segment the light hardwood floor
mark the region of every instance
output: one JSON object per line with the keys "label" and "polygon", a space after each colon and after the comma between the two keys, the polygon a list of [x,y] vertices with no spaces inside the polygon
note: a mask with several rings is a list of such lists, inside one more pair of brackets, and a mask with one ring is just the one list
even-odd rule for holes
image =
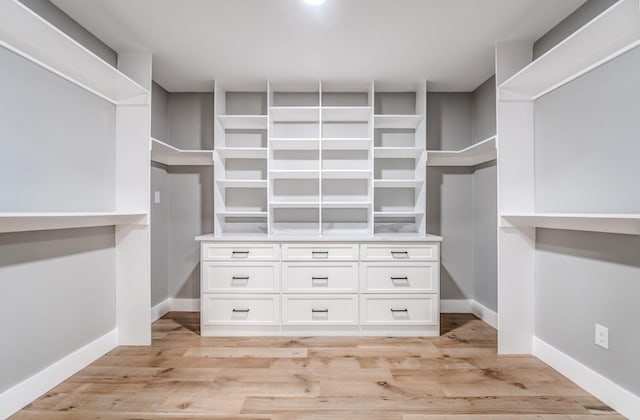
{"label": "light hardwood floor", "polygon": [[118,347],[49,392],[15,415],[14,419],[134,419],[177,418],[228,419],[394,419],[399,420],[528,419],[623,419],[608,407],[532,356],[496,356],[496,331],[472,315],[446,314],[442,316],[442,336],[437,338],[344,338],[336,337],[268,338],[201,338],[198,333],[198,314],[173,312],[153,324],[153,345],[146,347]]}

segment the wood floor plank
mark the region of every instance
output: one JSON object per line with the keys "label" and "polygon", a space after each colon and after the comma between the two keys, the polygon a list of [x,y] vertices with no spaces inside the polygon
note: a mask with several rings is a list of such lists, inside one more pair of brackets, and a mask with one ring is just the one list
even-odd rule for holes
{"label": "wood floor plank", "polygon": [[363,420],[494,420],[617,420],[622,418],[610,408],[537,359],[531,356],[501,356],[496,353],[497,335],[496,330],[469,314],[446,314],[442,316],[442,336],[398,338],[382,337],[240,337],[224,338],[199,336],[199,313],[174,312],[153,323],[151,346],[120,346],[54,388],[16,414],[12,419],[90,419],[217,419],[282,420],[305,419],[328,420],[346,419]]}

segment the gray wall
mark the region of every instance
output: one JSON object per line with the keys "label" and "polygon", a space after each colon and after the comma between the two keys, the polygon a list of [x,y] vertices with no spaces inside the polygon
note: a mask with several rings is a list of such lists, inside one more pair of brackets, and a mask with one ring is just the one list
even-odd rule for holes
{"label": "gray wall", "polygon": [[[440,235],[444,237],[441,254],[441,299],[473,299],[473,231],[472,194],[473,182],[471,168],[439,167],[427,167],[427,229],[429,233]],[[432,150],[458,150],[471,145],[473,126],[473,97],[471,93],[448,93],[428,92],[427,97],[427,149]]]}
{"label": "gray wall", "polygon": [[533,46],[533,59],[537,58],[556,45],[599,14],[618,1],[616,0],[588,0],[580,7],[535,42]]}
{"label": "gray wall", "polygon": [[[496,161],[474,167],[473,176],[473,280],[474,299],[491,310],[497,311],[497,172]],[[492,76],[473,92],[473,142],[477,143],[496,134],[496,95],[495,76]]]}
{"label": "gray wall", "polygon": [[0,114],[2,121],[0,125],[0,180],[0,211],[107,211],[115,208],[115,106],[100,98],[11,52],[0,47]]}
{"label": "gray wall", "polygon": [[81,347],[112,330],[116,327],[115,303],[115,239],[113,226],[98,228],[74,229],[0,234],[0,329],[2,333],[2,345],[0,351],[0,393],[38,372]]}
{"label": "gray wall", "polygon": [[213,149],[213,106],[214,102],[213,97],[213,93],[170,93],[168,96],[168,113],[169,117],[168,130],[168,141],[174,146],[181,149]]}
{"label": "gray wall", "polygon": [[640,99],[640,80],[637,76],[640,65],[640,48],[636,48],[630,52],[547,95],[535,102],[535,160],[536,210],[545,212],[609,212],[640,213],[640,198],[638,183],[640,176],[640,166],[637,159],[640,154]]}
{"label": "gray wall", "polygon": [[[535,328],[536,336],[635,394],[640,396],[640,363],[636,360],[640,351],[640,330],[636,324],[638,317],[638,297],[640,293],[640,237],[636,235],[621,235],[587,232],[538,229],[536,249],[536,311]],[[594,326],[596,322],[609,328],[609,351],[594,345]]]}
{"label": "gray wall", "polygon": [[168,142],[169,135],[168,120],[169,116],[168,99],[169,94],[165,89],[154,81],[152,81],[151,112],[152,112],[151,119],[151,136],[156,139],[164,142]]}
{"label": "gray wall", "polygon": [[93,52],[105,61],[115,67],[117,62],[117,56],[116,52],[79,24],[69,16],[50,2],[49,0],[19,0],[21,2],[50,23]]}

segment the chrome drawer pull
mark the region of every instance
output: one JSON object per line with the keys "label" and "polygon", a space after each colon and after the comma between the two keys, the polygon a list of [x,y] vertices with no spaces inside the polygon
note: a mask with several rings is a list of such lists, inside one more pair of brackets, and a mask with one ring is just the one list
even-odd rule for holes
{"label": "chrome drawer pull", "polygon": [[391,276],[391,280],[394,281],[408,281],[408,277],[406,276]]}
{"label": "chrome drawer pull", "polygon": [[390,251],[391,254],[393,258],[409,258],[409,256],[408,251]]}
{"label": "chrome drawer pull", "polygon": [[237,313],[247,313],[251,310],[249,308],[245,308],[241,309],[237,308],[233,308],[232,311],[232,312]]}
{"label": "chrome drawer pull", "polygon": [[323,309],[315,309],[313,308],[311,309],[312,313],[327,313],[330,311],[327,308]]}
{"label": "chrome drawer pull", "polygon": [[248,276],[232,276],[232,280],[249,280],[250,277]]}
{"label": "chrome drawer pull", "polygon": [[312,251],[312,258],[320,258],[321,255],[322,257],[323,258],[328,258],[329,251]]}
{"label": "chrome drawer pull", "polygon": [[249,251],[232,251],[232,258],[239,257],[243,257],[247,258],[249,254]]}
{"label": "chrome drawer pull", "polygon": [[326,276],[322,277],[318,276],[312,276],[312,280],[319,280],[328,281],[328,277]]}
{"label": "chrome drawer pull", "polygon": [[400,312],[404,312],[408,313],[408,309],[404,308],[406,309],[395,309],[391,308],[390,311],[393,313]]}

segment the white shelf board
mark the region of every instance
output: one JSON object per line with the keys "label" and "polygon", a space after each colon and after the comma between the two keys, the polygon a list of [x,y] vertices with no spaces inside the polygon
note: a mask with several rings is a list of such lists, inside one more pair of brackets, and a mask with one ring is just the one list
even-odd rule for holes
{"label": "white shelf board", "polygon": [[267,218],[267,212],[245,211],[226,211],[224,212],[219,212],[215,214],[221,217],[225,217],[246,218]]}
{"label": "white shelf board", "polygon": [[381,211],[377,212],[374,212],[374,218],[403,218],[416,217],[423,214],[418,212],[412,211]]}
{"label": "white shelf board", "polygon": [[547,52],[500,85],[500,99],[509,100],[535,99],[575,79],[585,73],[609,61],[640,44],[640,11],[638,0],[621,0],[609,8]]}
{"label": "white shelf board", "polygon": [[307,107],[309,106],[291,107],[274,107],[273,105],[270,109],[270,117],[273,122],[318,122],[320,118],[320,107],[315,106]]}
{"label": "white shelf board", "polygon": [[0,213],[0,233],[60,229],[117,225],[148,225],[148,220],[147,213],[134,212],[44,212],[42,213]]}
{"label": "white shelf board", "polygon": [[371,146],[372,142],[372,138],[323,138],[321,143],[322,149],[327,150],[368,150]]}
{"label": "white shelf board", "polygon": [[270,207],[275,208],[320,208],[320,202],[282,202],[270,201]]}
{"label": "white shelf board", "polygon": [[339,202],[323,201],[321,204],[323,208],[341,208],[345,209],[356,208],[360,209],[361,208],[370,208],[372,204],[371,202],[345,202],[347,201]]}
{"label": "white shelf board", "polygon": [[224,129],[267,129],[267,115],[218,115],[217,117],[223,128]]}
{"label": "white shelf board", "polygon": [[152,139],[151,160],[152,161],[171,166],[173,165],[196,166],[208,166],[213,165],[213,150],[181,150],[156,139]]}
{"label": "white shelf board", "polygon": [[275,179],[315,179],[319,178],[320,172],[319,170],[271,170],[270,173],[270,178]]}
{"label": "white shelf board", "polygon": [[371,176],[371,170],[322,170],[321,175],[323,179],[369,179]]}
{"label": "white shelf board", "polygon": [[405,180],[400,180],[390,179],[386,180],[376,179],[374,182],[374,187],[377,188],[418,188],[422,185],[423,181],[419,180],[411,180],[413,179]]}
{"label": "white shelf board", "polygon": [[369,106],[330,106],[326,107],[322,107],[322,122],[368,122],[372,114],[372,108]]}
{"label": "white shelf board", "polygon": [[374,115],[374,128],[385,128],[408,129],[416,129],[424,117],[421,115]]}
{"label": "white shelf board", "polygon": [[266,159],[267,157],[267,148],[217,148],[216,151],[222,159]]}
{"label": "white shelf board", "polygon": [[493,136],[459,151],[451,151],[429,150],[427,156],[427,166],[474,166],[497,159],[496,140],[496,136]]}
{"label": "white shelf board", "polygon": [[273,150],[314,150],[319,149],[320,141],[318,138],[272,138],[269,140],[270,148]]}
{"label": "white shelf board", "polygon": [[374,150],[374,158],[411,158],[418,159],[422,154],[426,152],[425,149],[420,148],[400,147],[375,147]]}
{"label": "white shelf board", "polygon": [[611,214],[581,213],[525,213],[521,214],[501,214],[501,227],[532,227],[586,231],[603,232],[640,235],[640,214],[621,214],[615,213]]}
{"label": "white shelf board", "polygon": [[355,234],[351,232],[343,234],[335,233],[307,233],[295,232],[283,233],[279,232],[270,234],[256,233],[230,233],[222,235],[209,234],[201,235],[195,237],[195,241],[234,242],[242,241],[251,242],[259,241],[264,242],[272,242],[285,240],[294,242],[324,241],[365,242],[391,242],[395,241],[406,242],[419,242],[428,241],[441,242],[443,238],[435,235],[412,232],[377,233],[373,234],[363,232]]}
{"label": "white shelf board", "polygon": [[267,188],[267,180],[220,180],[216,182],[220,188]]}
{"label": "white shelf board", "polygon": [[93,93],[116,104],[147,104],[149,100],[149,92],[89,50],[16,0],[5,0],[0,3],[0,45],[59,75]]}

